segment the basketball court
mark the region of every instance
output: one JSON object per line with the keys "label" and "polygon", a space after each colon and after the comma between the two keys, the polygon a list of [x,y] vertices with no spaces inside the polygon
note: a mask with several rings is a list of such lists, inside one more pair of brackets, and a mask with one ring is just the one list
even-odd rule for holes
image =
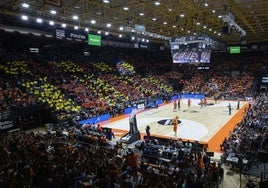
{"label": "basketball court", "polygon": [[[216,104],[214,100],[208,100],[208,106],[202,108],[199,104],[200,100],[198,99],[191,99],[192,102],[190,107],[187,106],[187,99],[182,99],[180,110],[173,111],[173,103],[163,104],[157,108],[154,108],[142,110],[138,110],[137,116],[137,125],[142,137],[145,133],[146,126],[149,125],[150,127],[151,136],[176,139],[181,138],[186,141],[187,140],[193,141],[197,140],[201,143],[208,145],[210,151],[218,151],[224,138],[229,136],[230,131],[234,128],[237,123],[241,121],[247,105],[246,101],[240,101],[240,109],[237,109],[237,101],[231,101],[219,100]],[[116,137],[121,137],[129,131],[129,115],[122,115],[102,123],[102,126],[112,128]],[[177,130],[177,135],[174,134],[173,130],[172,119],[176,117],[178,115],[180,123]],[[231,105],[231,114],[230,116],[228,108],[229,102]]]}

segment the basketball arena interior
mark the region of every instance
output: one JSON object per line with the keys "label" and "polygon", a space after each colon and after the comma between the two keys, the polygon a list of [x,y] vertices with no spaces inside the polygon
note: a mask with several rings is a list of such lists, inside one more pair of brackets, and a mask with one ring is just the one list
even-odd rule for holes
{"label": "basketball arena interior", "polygon": [[264,0],[11,0],[1,0],[0,5],[0,143],[0,187],[23,188],[144,188],[247,188],[268,187],[268,16],[268,2]]}

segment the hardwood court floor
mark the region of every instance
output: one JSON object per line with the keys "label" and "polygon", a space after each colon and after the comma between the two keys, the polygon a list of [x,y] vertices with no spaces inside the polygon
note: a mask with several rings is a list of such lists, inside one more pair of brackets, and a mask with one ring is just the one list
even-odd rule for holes
{"label": "hardwood court floor", "polygon": [[[201,143],[205,143],[209,145],[209,151],[215,151],[219,150],[219,145],[223,142],[224,137],[228,137],[229,132],[233,129],[236,124],[242,119],[245,108],[247,106],[247,102],[240,101],[240,109],[237,111],[237,101],[227,101],[223,100],[219,101],[215,104],[215,100],[208,100],[208,103],[214,104],[206,107],[202,108],[197,104],[201,101],[198,99],[191,99],[192,103],[190,107],[187,106],[187,99],[182,99],[180,110],[173,111],[173,103],[160,105],[158,109],[154,108],[145,110],[140,110],[137,114],[137,126],[142,135],[144,135],[146,126],[149,125],[151,134],[153,136],[176,139],[181,138],[184,140],[198,141]],[[123,115],[102,123],[103,126],[112,128],[116,136],[120,137],[129,131],[129,115]],[[178,127],[176,136],[173,131],[172,119],[176,117],[178,116],[181,122]],[[232,107],[232,112],[229,116],[228,107],[229,102]]]}

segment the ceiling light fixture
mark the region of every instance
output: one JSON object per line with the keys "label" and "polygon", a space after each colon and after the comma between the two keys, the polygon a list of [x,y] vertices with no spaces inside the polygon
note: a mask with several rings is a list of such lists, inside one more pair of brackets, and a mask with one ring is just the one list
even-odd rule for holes
{"label": "ceiling light fixture", "polygon": [[77,30],[80,28],[78,26],[74,26],[74,29]]}
{"label": "ceiling light fixture", "polygon": [[55,15],[57,12],[55,10],[51,10],[50,13]]}
{"label": "ceiling light fixture", "polygon": [[158,1],[156,1],[153,3],[157,6],[161,5],[160,4],[160,2]]}
{"label": "ceiling light fixture", "polygon": [[89,30],[89,28],[85,28],[85,31],[88,32]]}
{"label": "ceiling light fixture", "polygon": [[180,14],[180,17],[185,17],[185,15],[184,14]]}
{"label": "ceiling light fixture", "polygon": [[95,20],[91,20],[91,24],[95,24],[97,22]]}
{"label": "ceiling light fixture", "polygon": [[28,8],[29,6],[29,4],[27,3],[23,3],[22,6],[24,8]]}
{"label": "ceiling light fixture", "polygon": [[72,18],[75,20],[79,19],[78,18],[77,14],[76,16],[75,14]]}
{"label": "ceiling light fixture", "polygon": [[54,25],[55,24],[54,21],[49,21],[49,25]]}
{"label": "ceiling light fixture", "polygon": [[109,27],[107,28],[111,27],[111,24],[110,23],[107,23],[106,27]]}
{"label": "ceiling light fixture", "polygon": [[24,15],[23,16],[22,14],[21,19],[27,21],[28,20],[28,16]]}
{"label": "ceiling light fixture", "polygon": [[130,9],[127,7],[123,7],[123,11],[124,10],[126,11]]}
{"label": "ceiling light fixture", "polygon": [[65,28],[67,26],[65,25],[67,24],[63,23],[62,22],[61,27]]}
{"label": "ceiling light fixture", "polygon": [[41,18],[37,18],[36,21],[38,23],[42,23],[43,20]]}

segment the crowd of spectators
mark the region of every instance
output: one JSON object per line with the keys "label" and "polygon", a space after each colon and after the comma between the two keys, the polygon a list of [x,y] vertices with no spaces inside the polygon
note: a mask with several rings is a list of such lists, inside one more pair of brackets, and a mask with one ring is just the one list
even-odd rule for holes
{"label": "crowd of spectators", "polygon": [[[262,70],[268,58],[257,54],[251,57],[217,55],[214,59],[209,70],[199,71],[196,66],[172,64],[167,63],[169,53],[141,52],[130,50],[119,51],[106,49],[87,58],[77,53],[67,53],[63,51],[50,51],[43,54],[31,55],[27,53],[7,52],[0,56],[1,60],[0,71],[1,75],[0,86],[0,110],[13,109],[30,106],[42,103],[55,115],[69,117],[71,113],[77,117],[76,113],[83,114],[82,118],[94,117],[106,113],[110,113],[112,117],[123,113],[124,108],[132,105],[135,101],[155,97],[163,97],[164,101],[172,96],[176,91],[170,82],[180,82],[183,93],[201,93],[209,97],[215,96],[225,99],[244,98],[252,95],[252,91],[256,76],[256,72]],[[92,187],[113,187],[117,184],[124,188],[133,183],[140,187],[216,187],[222,175],[221,165],[210,161],[210,157],[205,148],[200,148],[188,142],[184,143],[180,139],[176,142],[172,141],[167,144],[162,145],[156,140],[149,138],[136,149],[124,150],[120,143],[111,143],[113,136],[112,130],[93,125],[86,125],[82,127],[72,126],[59,127],[45,132],[25,132],[6,134],[1,134],[0,149],[1,158],[0,167],[0,187],[80,187],[88,185]],[[228,157],[231,153],[237,154],[252,153],[259,149],[267,149],[268,144],[267,125],[267,95],[263,94],[254,99],[254,104],[248,108],[243,119],[232,132],[229,138],[225,139],[222,145],[223,150]],[[151,165],[152,160],[145,156],[151,155],[156,147],[156,159],[163,158],[162,162]],[[123,61],[129,63],[119,67],[114,62]],[[130,70],[127,75],[122,74],[122,68]],[[252,156],[248,160],[253,160],[257,156]]]}
{"label": "crowd of spectators", "polygon": [[[259,154],[260,151],[268,152],[268,102],[268,98],[267,93],[262,93],[256,97],[249,106],[246,110],[243,117],[242,121],[237,124],[235,128],[231,131],[230,136],[223,141],[221,147],[224,152],[223,156],[223,160],[228,162],[227,158],[230,159],[236,157],[241,160],[245,159],[245,160],[249,161],[244,165],[245,169],[249,170],[253,164],[261,162]],[[235,166],[239,166],[238,161],[231,165]]]}
{"label": "crowd of spectators", "polygon": [[[1,134],[0,151],[1,156],[0,167],[0,187],[7,187],[87,187],[128,187],[134,184],[138,187],[200,187],[215,186],[218,184],[223,172],[220,164],[210,161],[210,157],[199,147],[198,143],[185,143],[180,140],[177,142],[172,141],[167,144],[160,146],[170,150],[177,148],[179,153],[174,159],[174,163],[170,163],[168,167],[163,164],[154,165],[147,161],[145,157],[148,153],[148,149],[155,145],[153,139],[149,138],[142,149],[130,148],[124,149],[120,143],[116,142],[110,142],[109,133],[109,129],[95,125],[86,126],[80,127],[73,126],[65,127],[54,127],[45,132],[22,132],[6,134]],[[159,142],[157,147],[160,147]],[[165,157],[163,152],[162,157]]]}
{"label": "crowd of spectators", "polygon": [[[256,81],[254,73],[262,68],[265,64],[265,58],[254,56],[254,58],[249,58],[250,62],[240,56],[241,60],[228,56],[225,60],[233,63],[217,63],[223,58],[217,58],[210,68],[212,70],[199,71],[196,66],[175,64],[171,65],[160,61],[164,61],[164,57],[163,52],[160,53],[162,57],[154,52],[149,53],[141,52],[134,55],[127,50],[123,52],[113,50],[114,54],[106,52],[105,63],[101,59],[96,53],[90,57],[79,58],[81,55],[74,53],[68,56],[66,53],[56,56],[55,51],[51,52],[46,52],[47,56],[45,59],[45,54],[29,55],[26,53],[15,53],[22,62],[10,57],[6,58],[7,62],[3,61],[0,69],[3,78],[1,81],[1,108],[17,104],[13,102],[26,104],[29,103],[37,103],[41,102],[46,104],[53,114],[57,114],[55,119],[61,119],[68,118],[74,114],[82,112],[79,117],[89,118],[108,113],[112,116],[123,114],[125,108],[129,107],[139,100],[146,100],[157,97],[164,99],[170,98],[176,92],[180,92],[179,89],[184,93],[199,93],[204,94],[208,97],[215,97],[229,99],[244,98],[250,96],[252,92],[252,87]],[[125,75],[118,71],[118,67],[115,61],[125,66],[125,69],[136,70],[129,75]],[[39,90],[45,87],[41,84],[46,84],[46,90],[50,90],[51,92],[43,92]],[[146,75],[137,71],[139,69],[148,70]],[[3,91],[9,84],[9,93]],[[64,103],[64,105],[57,104],[57,101]],[[173,86],[177,84],[181,86],[178,88]],[[58,94],[52,96],[52,92]],[[158,73],[169,69],[169,71]],[[63,114],[70,114],[66,116]]]}

